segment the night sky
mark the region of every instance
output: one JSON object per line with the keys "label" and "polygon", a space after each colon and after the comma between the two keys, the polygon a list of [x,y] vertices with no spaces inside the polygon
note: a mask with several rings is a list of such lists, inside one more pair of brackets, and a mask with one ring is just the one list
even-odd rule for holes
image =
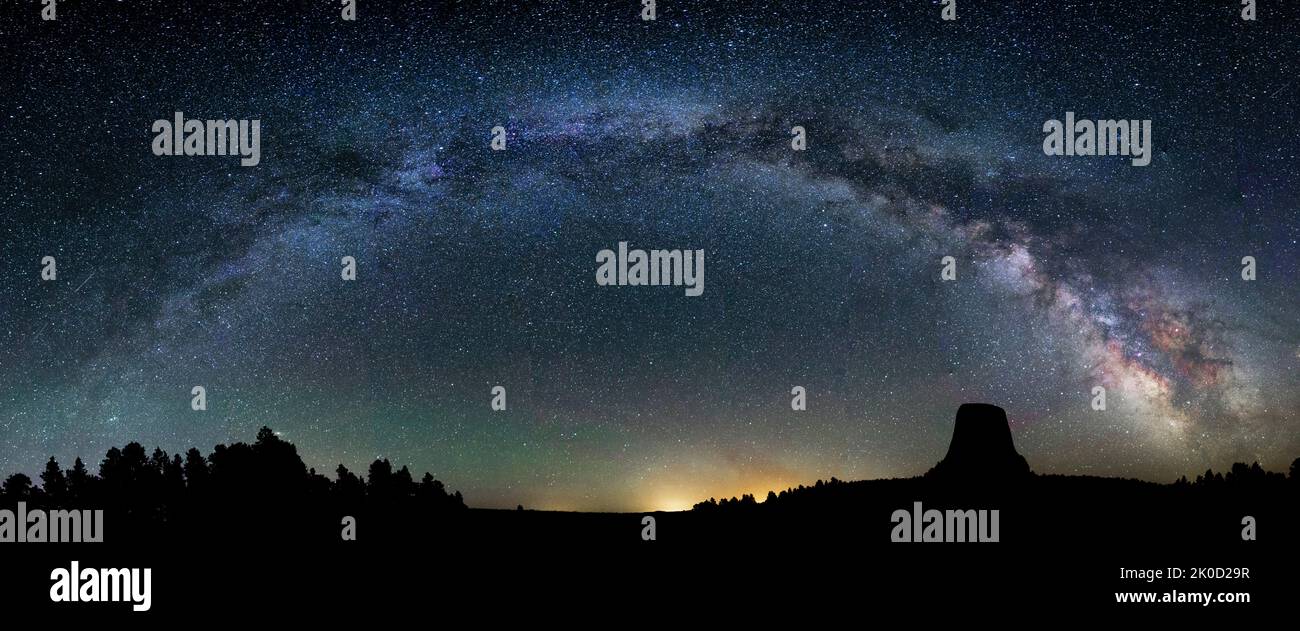
{"label": "night sky", "polygon": [[[338,2],[60,2],[57,22],[41,22],[37,1],[0,6],[0,471],[36,473],[49,456],[97,465],[106,448],[133,440],[170,451],[248,440],[266,424],[297,445],[307,464],[331,475],[338,462],[360,471],[377,456],[435,474],[474,506],[596,510],[678,509],[702,500],[814,482],[921,474],[944,455],[958,404],[978,400],[1006,407],[1018,448],[1037,472],[1136,477],[1164,482],[1243,460],[1281,471],[1300,453],[1300,210],[1298,10],[1260,0],[1258,22],[1242,22],[1239,2],[959,2],[957,22],[941,22],[938,2],[658,2],[658,20],[642,22],[640,2],[360,2],[357,22],[341,22]],[[597,287],[595,254],[622,241],[641,248],[705,249],[704,295],[688,298],[679,287]],[[152,124],[179,111],[195,119],[261,119],[261,164],[242,168],[236,158],[153,156]],[[1069,111],[1084,119],[1152,119],[1152,164],[1135,168],[1126,157],[1044,156],[1042,124]],[[190,410],[192,386],[207,388],[208,411]],[[490,410],[492,386],[507,387],[507,411]],[[958,280],[940,281],[941,257],[957,259]],[[793,386],[808,388],[808,410],[790,410]],[[790,149],[792,126],[807,128],[808,151]],[[41,281],[41,257],[57,258],[58,280]],[[357,281],[341,280],[341,257],[357,257]],[[495,125],[509,130],[505,152],[488,146]],[[1090,409],[1095,385],[1108,388],[1107,411]],[[1256,257],[1258,280],[1241,280],[1242,257]]]}

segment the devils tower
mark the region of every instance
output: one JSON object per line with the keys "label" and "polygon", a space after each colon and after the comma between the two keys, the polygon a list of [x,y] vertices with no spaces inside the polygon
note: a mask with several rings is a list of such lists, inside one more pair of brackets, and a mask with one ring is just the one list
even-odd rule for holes
{"label": "devils tower", "polygon": [[951,442],[946,456],[928,473],[929,477],[951,480],[967,480],[1010,479],[1023,478],[1031,473],[1025,458],[1016,451],[1005,411],[998,406],[980,403],[967,403],[960,406],[957,413]]}

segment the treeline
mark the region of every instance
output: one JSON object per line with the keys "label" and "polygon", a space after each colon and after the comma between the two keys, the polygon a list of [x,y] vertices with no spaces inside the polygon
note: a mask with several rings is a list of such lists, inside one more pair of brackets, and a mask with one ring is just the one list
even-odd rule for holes
{"label": "treeline", "polygon": [[462,511],[466,508],[461,492],[448,492],[443,483],[427,472],[417,481],[405,465],[395,471],[387,459],[375,459],[364,478],[339,465],[332,480],[306,467],[293,444],[278,437],[271,429],[263,426],[252,444],[217,445],[206,457],[195,447],[174,456],[156,447],[151,455],[137,442],[109,449],[94,475],[79,458],[66,470],[51,456],[40,476],[39,485],[23,472],[8,476],[0,486],[0,505],[10,509],[19,501],[38,508],[85,509],[104,508],[107,523],[119,526],[114,530],[165,531],[183,528],[240,528],[248,512],[275,519],[260,520],[263,526],[272,521],[307,532],[310,537],[336,537],[339,515],[370,515],[380,524],[406,519],[421,519]]}
{"label": "treeline", "polygon": [[[1175,482],[1175,486],[1193,486],[1199,488],[1209,488],[1249,486],[1253,487],[1286,484],[1289,477],[1281,472],[1267,472],[1256,462],[1249,466],[1243,463],[1237,462],[1225,473],[1217,473],[1208,468],[1204,474],[1196,476],[1195,481],[1189,481],[1186,476],[1182,476]],[[1290,466],[1289,481],[1300,485],[1300,458],[1296,458]]]}
{"label": "treeline", "polygon": [[[814,486],[808,487],[801,485],[783,490],[779,494],[773,491],[769,491],[762,505],[770,506],[792,499],[798,495],[803,495],[808,491],[829,489],[846,483],[832,476],[829,482],[818,479]],[[759,505],[754,495],[744,493],[741,497],[718,500],[713,498],[695,504],[691,510],[702,512],[707,512],[723,509],[755,507]]]}
{"label": "treeline", "polygon": [[[1257,462],[1250,465],[1235,463],[1225,472],[1207,471],[1191,480],[1184,476],[1164,487],[1195,493],[1221,491],[1252,493],[1268,493],[1288,490],[1300,492],[1300,457],[1291,462],[1289,474],[1265,471]],[[865,491],[864,485],[876,485],[891,481],[883,480],[844,482],[833,477],[828,481],[818,480],[811,486],[801,485],[778,492],[770,491],[762,503],[750,494],[720,500],[713,498],[695,504],[691,510],[700,513],[729,512],[771,507],[791,508],[795,506],[806,506],[840,497],[857,497]],[[943,484],[936,481],[928,481],[924,476],[895,481],[911,484]],[[1049,476],[1036,476],[1039,483],[1051,484],[1053,480],[1069,477],[1053,475]]]}

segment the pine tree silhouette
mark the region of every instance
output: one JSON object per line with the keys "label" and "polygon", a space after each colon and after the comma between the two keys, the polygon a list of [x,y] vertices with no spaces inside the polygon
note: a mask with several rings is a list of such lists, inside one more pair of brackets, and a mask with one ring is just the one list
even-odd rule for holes
{"label": "pine tree silhouette", "polygon": [[47,461],[37,487],[28,475],[16,472],[0,484],[0,499],[7,503],[26,502],[45,508],[85,509],[106,508],[112,513],[116,532],[148,537],[157,534],[196,537],[208,532],[227,538],[275,536],[279,537],[337,539],[337,515],[367,511],[378,524],[371,532],[383,533],[382,523],[437,522],[436,515],[466,508],[460,492],[449,496],[444,485],[427,472],[417,485],[406,465],[395,471],[386,458],[371,464],[367,481],[359,478],[340,463],[333,481],[306,467],[294,446],[263,426],[252,444],[216,445],[206,458],[196,447],[186,450],[184,457],[156,448],[150,454],[137,442],[109,449],[100,464],[98,475],[90,474],[80,457],[65,472],[53,456]]}

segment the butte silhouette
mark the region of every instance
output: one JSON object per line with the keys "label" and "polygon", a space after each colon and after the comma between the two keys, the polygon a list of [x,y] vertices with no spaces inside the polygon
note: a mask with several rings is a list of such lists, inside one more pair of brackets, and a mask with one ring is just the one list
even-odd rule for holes
{"label": "butte silhouette", "polygon": [[995,405],[980,403],[965,403],[960,406],[957,412],[952,438],[946,456],[927,473],[927,477],[939,480],[958,482],[977,480],[1016,480],[1030,477],[1031,472],[1026,460],[1015,448],[1005,410]]}

